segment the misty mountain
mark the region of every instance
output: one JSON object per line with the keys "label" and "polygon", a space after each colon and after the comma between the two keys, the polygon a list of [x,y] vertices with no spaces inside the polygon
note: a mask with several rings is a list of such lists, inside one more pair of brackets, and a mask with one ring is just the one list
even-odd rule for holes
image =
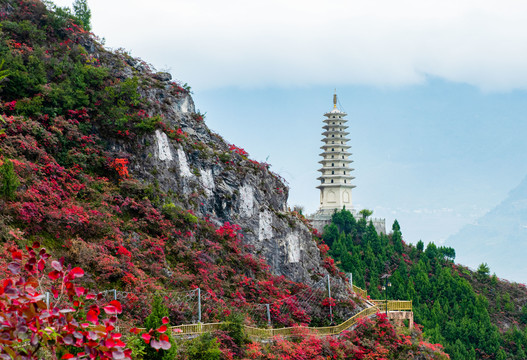
{"label": "misty mountain", "polygon": [[473,224],[466,225],[456,234],[448,238],[447,245],[456,248],[456,261],[474,268],[478,267],[482,263],[486,263],[490,266],[491,272],[502,278],[518,282],[527,282],[527,263],[525,259],[527,252],[527,176],[517,187],[513,189],[503,201]]}

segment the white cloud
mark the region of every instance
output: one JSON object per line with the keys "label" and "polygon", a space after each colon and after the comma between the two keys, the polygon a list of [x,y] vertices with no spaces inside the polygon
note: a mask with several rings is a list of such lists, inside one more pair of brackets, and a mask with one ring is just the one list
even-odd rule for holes
{"label": "white cloud", "polygon": [[[336,84],[365,84],[381,86],[397,86],[423,82],[428,75],[471,84],[487,90],[507,90],[515,88],[527,88],[527,3],[523,1],[381,0],[364,1],[334,0],[326,1],[242,0],[182,0],[174,1],[152,0],[147,3],[137,0],[90,0],[94,29],[98,35],[106,37],[110,46],[126,48],[159,67],[169,66],[175,76],[201,88],[212,88],[226,86],[257,87],[269,85],[286,86]],[[56,0],[59,5],[68,5],[72,1]]]}

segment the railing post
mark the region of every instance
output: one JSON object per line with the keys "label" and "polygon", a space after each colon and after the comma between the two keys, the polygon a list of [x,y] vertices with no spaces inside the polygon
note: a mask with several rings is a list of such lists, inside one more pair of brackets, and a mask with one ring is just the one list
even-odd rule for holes
{"label": "railing post", "polygon": [[268,327],[271,328],[272,326],[270,312],[270,305],[268,304],[266,304],[267,315],[268,323]]}
{"label": "railing post", "polygon": [[117,300],[117,296],[116,289],[113,289],[114,296],[114,300]]}
{"label": "railing post", "polygon": [[349,273],[349,282],[351,291],[354,292],[353,285],[353,278],[352,273]]}
{"label": "railing post", "polygon": [[49,297],[50,293],[48,292],[46,292],[46,298],[45,302],[46,300],[46,305],[49,310],[50,299],[50,295]]}
{"label": "railing post", "polygon": [[330,314],[331,324],[333,324],[333,318],[332,305],[331,292],[330,277],[331,276],[327,275],[328,294],[329,300],[329,304]]}
{"label": "railing post", "polygon": [[196,289],[198,290],[198,322],[201,323],[201,292],[200,288]]}

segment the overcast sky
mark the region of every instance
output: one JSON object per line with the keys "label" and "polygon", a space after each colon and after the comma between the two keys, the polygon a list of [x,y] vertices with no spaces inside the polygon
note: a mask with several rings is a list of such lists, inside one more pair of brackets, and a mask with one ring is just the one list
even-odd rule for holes
{"label": "overcast sky", "polygon": [[[123,47],[159,66],[167,66],[200,89],[240,86],[245,87],[361,84],[379,86],[395,86],[424,83],[428,74],[452,81],[468,83],[489,91],[525,88],[527,77],[525,66],[527,58],[527,3],[522,0],[489,1],[479,0],[352,1],[268,0],[263,1],[163,0],[90,0],[89,4],[92,10],[94,31],[105,38],[110,47]],[[56,4],[69,5],[71,0],[56,0]]]}
{"label": "overcast sky", "polygon": [[[516,0],[488,1],[445,0],[385,1],[235,0],[90,0],[93,30],[111,48],[123,48],[192,87],[197,108],[207,113],[207,123],[228,141],[246,149],[257,160],[270,162],[273,169],[287,180],[291,188],[290,203],[304,205],[308,213],[316,210],[319,198],[316,180],[323,113],[331,109],[333,88],[337,88],[341,104],[348,115],[357,189],[353,193],[355,207],[373,209],[376,216],[385,217],[390,225],[395,218],[399,219],[406,240],[415,243],[420,239],[439,243],[498,204],[527,174],[525,134],[527,130],[527,2]],[[56,5],[70,6],[71,0],[55,0]]]}

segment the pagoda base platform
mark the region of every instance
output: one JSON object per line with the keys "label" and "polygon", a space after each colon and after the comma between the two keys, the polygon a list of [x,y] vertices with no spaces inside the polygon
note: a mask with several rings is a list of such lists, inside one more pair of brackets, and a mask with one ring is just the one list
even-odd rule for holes
{"label": "pagoda base platform", "polygon": [[[323,233],[324,227],[331,223],[331,219],[333,214],[337,209],[320,209],[315,213],[305,217],[310,221],[312,225],[318,232]],[[385,219],[381,218],[367,218],[368,225],[371,220],[377,232],[377,233],[381,233],[386,234]],[[357,221],[362,218],[362,215],[358,213],[355,209],[349,210],[354,217]]]}

